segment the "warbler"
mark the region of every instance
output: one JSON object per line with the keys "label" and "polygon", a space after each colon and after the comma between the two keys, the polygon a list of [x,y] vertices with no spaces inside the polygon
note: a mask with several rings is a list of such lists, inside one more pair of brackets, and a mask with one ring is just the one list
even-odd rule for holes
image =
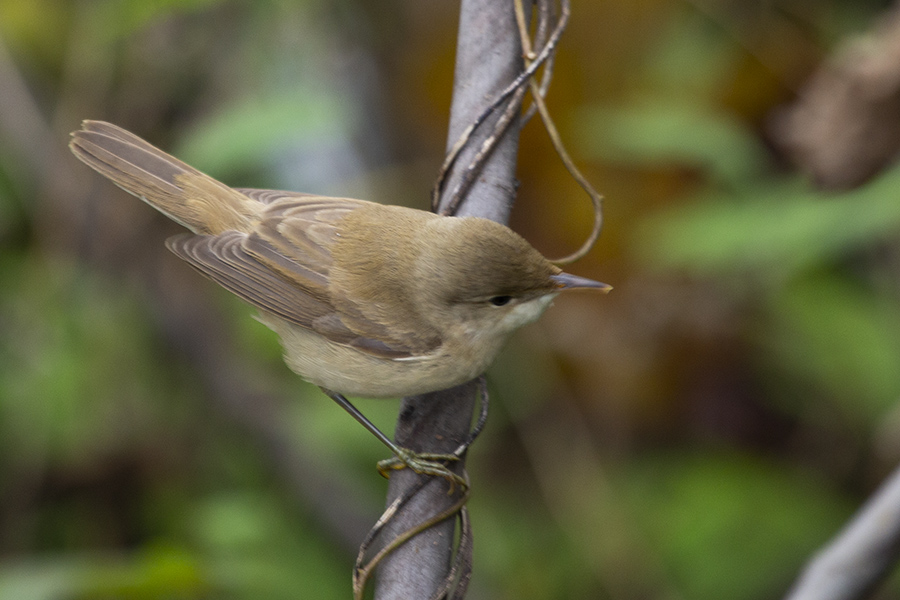
{"label": "warbler", "polygon": [[609,285],[562,272],[520,236],[502,224],[482,218],[441,216],[425,211],[346,198],[338,198],[284,191],[230,188],[119,127],[102,121],[84,121],[81,130],[74,132],[69,146],[79,160],[191,231],[166,240],[168,248],[186,262],[260,311],[259,319],[279,335],[288,368],[333,396],[400,397],[445,389],[470,380],[484,372],[514,330],[538,318],[561,291],[580,288],[609,291]]}

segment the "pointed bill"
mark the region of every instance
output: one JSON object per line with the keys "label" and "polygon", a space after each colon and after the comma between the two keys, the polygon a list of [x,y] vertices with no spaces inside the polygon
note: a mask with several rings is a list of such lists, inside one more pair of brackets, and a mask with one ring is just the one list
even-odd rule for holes
{"label": "pointed bill", "polygon": [[596,289],[606,293],[613,288],[608,284],[573,275],[564,272],[550,277],[555,283],[558,289],[562,290],[567,289]]}

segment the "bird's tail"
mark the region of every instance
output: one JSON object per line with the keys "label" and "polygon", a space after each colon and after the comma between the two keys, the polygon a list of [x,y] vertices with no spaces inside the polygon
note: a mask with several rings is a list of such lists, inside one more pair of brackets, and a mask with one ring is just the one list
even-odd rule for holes
{"label": "bird's tail", "polygon": [[257,219],[258,203],[171,156],[131,133],[110,123],[86,120],[82,124],[82,129],[72,133],[70,148],[79,159],[126,191],[140,198],[170,218],[198,234],[217,234],[229,230],[247,231]]}

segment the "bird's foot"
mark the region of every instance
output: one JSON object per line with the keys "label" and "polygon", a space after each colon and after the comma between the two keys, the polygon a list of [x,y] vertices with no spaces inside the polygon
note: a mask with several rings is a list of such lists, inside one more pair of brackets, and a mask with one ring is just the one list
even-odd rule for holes
{"label": "bird's foot", "polygon": [[418,453],[401,447],[399,452],[392,458],[380,461],[377,465],[379,473],[386,478],[390,477],[390,471],[408,468],[419,474],[443,478],[447,480],[450,486],[448,494],[452,494],[457,485],[463,491],[467,490],[469,486],[467,479],[449,469],[445,463],[459,461],[459,456],[452,454]]}

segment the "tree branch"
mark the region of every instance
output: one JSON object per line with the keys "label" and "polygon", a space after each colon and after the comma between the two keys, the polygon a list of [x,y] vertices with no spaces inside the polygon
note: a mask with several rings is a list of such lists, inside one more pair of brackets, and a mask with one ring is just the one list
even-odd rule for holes
{"label": "tree branch", "polygon": [[[522,54],[512,1],[462,0],[453,95],[447,149],[451,149],[459,137],[484,109],[523,70]],[[477,394],[477,384],[470,382],[452,389],[403,399],[395,437],[399,444],[420,452],[451,453],[468,435]],[[405,600],[411,598],[429,598],[445,579],[452,554],[455,522],[448,520],[418,535],[384,559],[377,571],[376,596],[378,600]],[[461,216],[480,216],[507,223],[517,187],[515,175],[520,122],[516,117],[488,159],[457,213]],[[415,526],[455,503],[460,492],[448,494],[445,480],[434,480],[391,521],[384,533],[387,539]],[[460,154],[444,188],[440,206],[445,207],[449,196],[500,116],[498,111],[473,133],[472,142]],[[388,505],[416,484],[419,476],[405,469],[392,474],[388,492]],[[456,467],[461,470],[464,466],[461,461]]]}
{"label": "tree branch", "polygon": [[886,577],[900,556],[900,470],[898,468],[829,545],[822,549],[811,561],[785,600],[854,600],[866,598]]}

